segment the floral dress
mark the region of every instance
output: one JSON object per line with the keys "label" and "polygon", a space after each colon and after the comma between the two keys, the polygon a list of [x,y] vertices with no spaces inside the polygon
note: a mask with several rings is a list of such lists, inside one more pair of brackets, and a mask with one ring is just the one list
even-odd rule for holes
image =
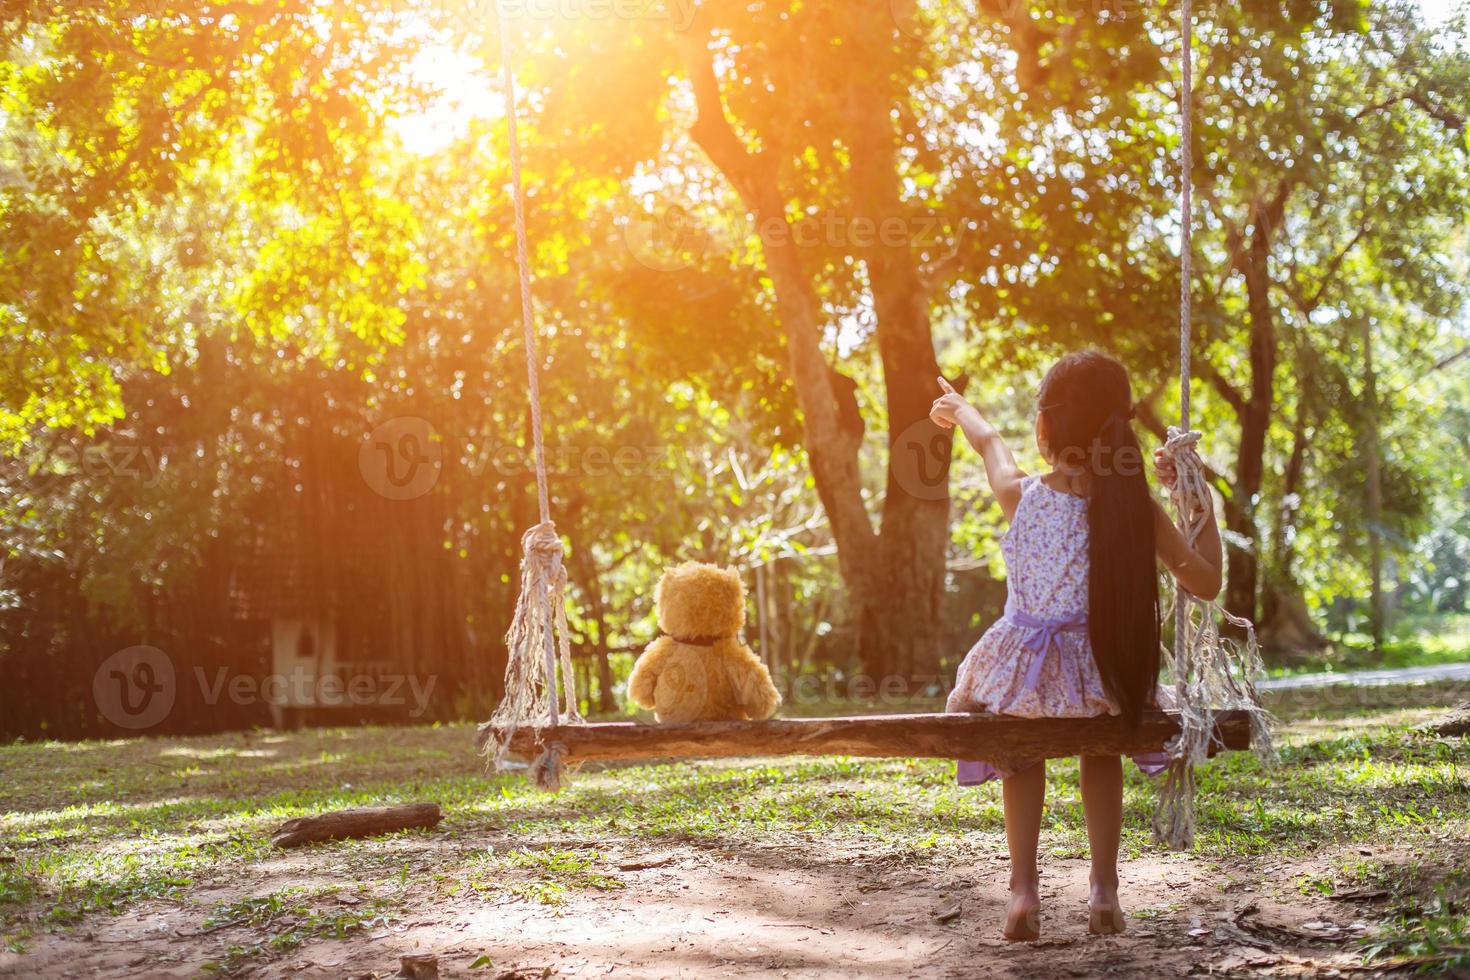
{"label": "floral dress", "polygon": [[[962,662],[946,708],[952,712],[988,712],[1024,717],[1084,717],[1117,714],[1119,710],[1105,690],[1091,652],[1087,629],[1089,555],[1086,499],[1052,489],[1034,475],[1022,481],[1022,495],[1001,546],[1008,573],[1008,595],[1005,614],[984,633]],[[984,761],[961,761],[957,774],[960,785],[974,785],[1009,774]],[[1166,768],[1167,755],[1163,752],[1133,757],[1143,771],[1154,774]]]}

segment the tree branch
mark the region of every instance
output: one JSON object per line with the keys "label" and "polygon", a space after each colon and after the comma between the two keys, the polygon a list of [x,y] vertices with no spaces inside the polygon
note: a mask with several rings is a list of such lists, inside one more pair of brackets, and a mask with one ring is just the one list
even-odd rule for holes
{"label": "tree branch", "polygon": [[[859,465],[861,429],[844,422],[831,368],[820,345],[819,303],[787,224],[784,234],[761,244],[770,277],[803,418],[804,443],[809,455],[812,475],[835,539],[844,580],[854,589],[869,581],[878,536],[867,511]],[[710,34],[693,31],[678,34],[678,42],[695,93],[697,117],[689,133],[760,221],[787,223],[775,158],[744,145],[727,113],[710,49]]]}
{"label": "tree branch", "polygon": [[1430,369],[1430,373],[1442,370],[1452,365],[1462,359],[1470,355],[1470,344],[1463,347],[1458,351],[1439,360]]}
{"label": "tree branch", "polygon": [[1337,254],[1331,261],[1318,282],[1317,287],[1309,298],[1301,297],[1295,288],[1289,288],[1288,293],[1304,316],[1310,316],[1320,305],[1327,290],[1333,283],[1344,261],[1362,240],[1369,229],[1368,222],[1364,221],[1354,236]]}
{"label": "tree branch", "polygon": [[696,32],[681,32],[678,41],[693,88],[696,100],[697,117],[689,131],[691,136],[732,183],[747,206],[760,213],[774,189],[775,168],[762,152],[748,148],[740,138],[727,114],[706,38]]}
{"label": "tree branch", "polygon": [[1357,111],[1352,118],[1357,122],[1366,116],[1383,110],[1403,102],[1409,102],[1454,132],[1462,132],[1468,123],[1465,117],[1445,107],[1437,105],[1423,92],[1416,90],[1407,90],[1389,96]]}
{"label": "tree branch", "polygon": [[1196,371],[1202,378],[1208,382],[1237,415],[1244,414],[1247,408],[1246,397],[1208,361],[1197,361],[1196,366]]}

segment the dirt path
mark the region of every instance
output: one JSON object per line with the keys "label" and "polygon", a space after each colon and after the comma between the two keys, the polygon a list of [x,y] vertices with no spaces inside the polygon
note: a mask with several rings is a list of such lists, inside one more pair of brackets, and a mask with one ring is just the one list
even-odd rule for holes
{"label": "dirt path", "polygon": [[[1179,976],[1222,972],[1240,975],[1325,975],[1354,963],[1349,941],[1360,932],[1360,904],[1300,895],[1293,881],[1311,867],[1246,862],[1225,871],[1196,858],[1156,854],[1127,862],[1123,874],[1131,931],[1123,937],[1089,937],[1085,925],[1086,862],[1072,857],[1045,859],[1043,941],[1009,945],[997,937],[1008,874],[1001,837],[974,834],[974,857],[948,871],[870,856],[776,848],[736,852],[689,845],[642,853],[602,847],[602,854],[623,887],[605,891],[572,891],[560,906],[507,897],[449,896],[429,885],[410,884],[407,911],[395,922],[341,940],[316,939],[278,954],[259,955],[234,971],[243,977],[392,977],[403,954],[434,953],[444,977],[737,977],[773,974],[792,978],[897,977]],[[270,934],[244,926],[204,932],[204,915],[212,903],[287,887],[332,883],[326,851],[303,851],[254,866],[250,880],[193,892],[189,906],[152,903],[115,918],[96,916],[81,931],[52,937],[23,958],[0,953],[0,976],[193,977],[228,948],[262,941]],[[396,857],[411,871],[418,860],[469,843],[449,836],[398,841]]]}
{"label": "dirt path", "polygon": [[1263,691],[1288,691],[1320,688],[1339,685],[1349,685],[1359,687],[1373,687],[1410,684],[1425,684],[1449,681],[1461,681],[1470,683],[1470,662],[1441,664],[1418,667],[1394,668],[1335,673],[1311,673],[1267,679],[1257,682],[1257,688]]}

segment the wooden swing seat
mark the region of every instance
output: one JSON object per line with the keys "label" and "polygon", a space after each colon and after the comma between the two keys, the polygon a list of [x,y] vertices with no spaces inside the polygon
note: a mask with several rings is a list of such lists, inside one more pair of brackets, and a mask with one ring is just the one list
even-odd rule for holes
{"label": "wooden swing seat", "polygon": [[[1004,768],[1015,768],[1038,759],[1084,755],[1132,755],[1162,751],[1168,740],[1180,732],[1178,714],[1154,709],[1144,714],[1138,727],[1130,731],[1122,718],[1108,717],[1031,719],[983,713],[948,713],[704,722],[670,726],[624,722],[570,723],[538,728],[520,727],[513,732],[509,751],[530,760],[554,744],[560,746],[564,762],[752,756],[842,756],[965,759],[985,760]],[[1211,752],[1250,748],[1250,716],[1244,709],[1218,712]]]}

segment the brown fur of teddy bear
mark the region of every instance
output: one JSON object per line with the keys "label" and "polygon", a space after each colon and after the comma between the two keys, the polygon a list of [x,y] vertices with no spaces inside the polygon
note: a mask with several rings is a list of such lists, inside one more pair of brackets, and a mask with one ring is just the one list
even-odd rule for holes
{"label": "brown fur of teddy bear", "polygon": [[664,572],[655,592],[658,624],[665,633],[648,646],[636,663],[629,682],[630,698],[643,708],[653,710],[660,723],[680,724],[694,721],[764,719],[773,714],[782,701],[763,662],[738,639],[745,620],[745,591],[737,571],[688,561]]}

